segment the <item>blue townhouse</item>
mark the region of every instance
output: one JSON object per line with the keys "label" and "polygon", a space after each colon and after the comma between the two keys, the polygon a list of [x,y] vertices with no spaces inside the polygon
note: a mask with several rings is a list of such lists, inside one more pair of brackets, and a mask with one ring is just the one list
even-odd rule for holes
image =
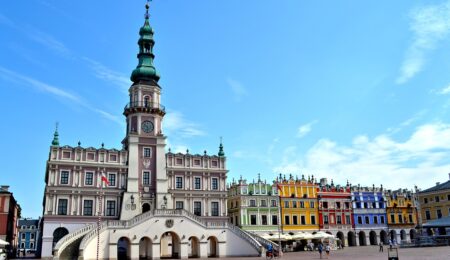
{"label": "blue townhouse", "polygon": [[353,238],[353,245],[358,245],[362,246],[369,245],[377,245],[380,241],[388,245],[388,227],[386,211],[387,201],[383,190],[383,186],[379,187],[362,187],[359,185],[352,187],[352,192],[353,214],[355,235]]}
{"label": "blue townhouse", "polygon": [[21,251],[32,252],[30,253],[36,252],[37,248],[37,243],[39,236],[39,219],[28,219],[24,218],[26,219],[19,219],[18,222],[18,228],[19,232],[18,239],[18,246],[20,251],[23,252]]}

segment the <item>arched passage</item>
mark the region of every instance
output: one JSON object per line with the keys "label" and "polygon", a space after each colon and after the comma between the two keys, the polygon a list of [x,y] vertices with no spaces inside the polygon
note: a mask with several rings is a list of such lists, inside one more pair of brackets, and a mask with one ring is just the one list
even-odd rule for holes
{"label": "arched passage", "polygon": [[212,236],[210,238],[209,236],[207,240],[208,242],[208,257],[218,257],[219,255],[218,245],[218,241],[216,237]]}
{"label": "arched passage", "polygon": [[181,246],[179,237],[176,233],[172,232],[166,232],[161,236],[160,247],[160,252],[161,258],[169,258],[167,259],[179,258],[181,257],[180,250],[180,246]]}
{"label": "arched passage", "polygon": [[381,230],[383,231],[380,231],[380,239],[383,243],[383,244],[387,245],[388,243],[388,239],[387,232],[385,230]]}
{"label": "arched passage", "polygon": [[120,260],[126,260],[130,259],[131,248],[131,244],[130,240],[126,237],[122,237],[118,240],[117,247],[117,259]]}
{"label": "arched passage", "polygon": [[150,204],[146,203],[145,202],[142,206],[142,213],[144,213],[150,211]]}
{"label": "arched passage", "polygon": [[152,259],[152,243],[151,239],[147,237],[144,237],[140,239],[139,246],[139,259]]}
{"label": "arched passage", "polygon": [[189,258],[197,258],[201,255],[199,253],[200,251],[200,242],[198,238],[194,236],[188,239],[190,245],[188,255]]}
{"label": "arched passage", "polygon": [[410,233],[410,240],[412,240],[416,239],[417,235],[416,230],[415,229],[411,229],[409,233]]}
{"label": "arched passage", "polygon": [[337,231],[336,237],[339,238],[339,239],[344,247],[345,245],[345,238],[343,232],[339,231],[338,233]]}
{"label": "arched passage", "polygon": [[391,230],[390,233],[390,238],[392,242],[393,244],[395,240],[396,243],[397,238],[397,234],[396,230]]}
{"label": "arched passage", "polygon": [[407,238],[406,231],[402,229],[400,232],[400,237],[401,241],[406,241]]}
{"label": "arched passage", "polygon": [[55,230],[53,233],[53,247],[55,247],[56,243],[62,238],[70,232],[65,228],[63,227],[60,227],[56,229]]}
{"label": "arched passage", "polygon": [[375,231],[374,232],[373,230],[369,232],[369,235],[370,245],[377,245],[378,243],[377,239],[377,235]]}
{"label": "arched passage", "polygon": [[354,232],[353,231],[349,231],[347,236],[348,240],[348,246],[356,246],[356,236]]}
{"label": "arched passage", "polygon": [[361,246],[365,246],[367,245],[365,232],[364,231],[360,231],[359,234],[359,245]]}

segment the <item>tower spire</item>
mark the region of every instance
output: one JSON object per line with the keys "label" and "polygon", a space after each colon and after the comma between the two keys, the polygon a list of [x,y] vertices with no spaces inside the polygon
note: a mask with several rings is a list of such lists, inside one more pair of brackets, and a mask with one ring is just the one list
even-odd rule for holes
{"label": "tower spire", "polygon": [[220,142],[218,156],[220,157],[224,157],[225,155],[222,142],[222,137],[220,137]]}
{"label": "tower spire", "polygon": [[59,146],[59,140],[58,127],[58,123],[57,121],[56,126],[53,139],[52,142],[52,146]]}
{"label": "tower spire", "polygon": [[146,9],[144,25],[140,29],[139,33],[140,37],[138,41],[139,48],[139,52],[137,56],[139,61],[137,67],[133,71],[130,79],[135,83],[142,81],[147,81],[155,83],[156,85],[160,78],[160,76],[153,64],[154,56],[153,52],[153,48],[155,43],[153,37],[154,31],[150,25],[149,18],[150,17],[149,10],[150,5],[149,4],[150,0],[147,0],[145,7]]}

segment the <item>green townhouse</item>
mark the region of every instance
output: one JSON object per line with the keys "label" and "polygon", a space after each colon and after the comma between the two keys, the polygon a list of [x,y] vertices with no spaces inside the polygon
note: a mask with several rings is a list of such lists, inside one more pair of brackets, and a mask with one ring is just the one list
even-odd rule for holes
{"label": "green townhouse", "polygon": [[228,212],[228,216],[231,223],[247,231],[261,234],[262,233],[273,233],[278,231],[279,218],[278,213],[279,199],[276,184],[269,184],[261,180],[258,173],[258,180],[251,183],[247,183],[247,180],[240,178],[237,182],[233,180],[228,189],[228,200],[227,204]]}

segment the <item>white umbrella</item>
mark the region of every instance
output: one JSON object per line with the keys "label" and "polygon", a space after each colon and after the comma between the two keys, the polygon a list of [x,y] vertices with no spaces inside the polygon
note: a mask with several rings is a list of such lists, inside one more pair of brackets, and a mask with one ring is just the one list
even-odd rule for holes
{"label": "white umbrella", "polygon": [[9,245],[9,242],[5,241],[1,239],[0,240],[0,245]]}
{"label": "white umbrella", "polygon": [[330,238],[334,238],[334,236],[330,234],[326,233],[322,231],[320,231],[313,235],[314,237],[314,239],[319,239]]}
{"label": "white umbrella", "polygon": [[306,232],[298,232],[293,235],[292,234],[292,239],[297,240],[305,240],[312,239],[315,237],[311,234]]}

